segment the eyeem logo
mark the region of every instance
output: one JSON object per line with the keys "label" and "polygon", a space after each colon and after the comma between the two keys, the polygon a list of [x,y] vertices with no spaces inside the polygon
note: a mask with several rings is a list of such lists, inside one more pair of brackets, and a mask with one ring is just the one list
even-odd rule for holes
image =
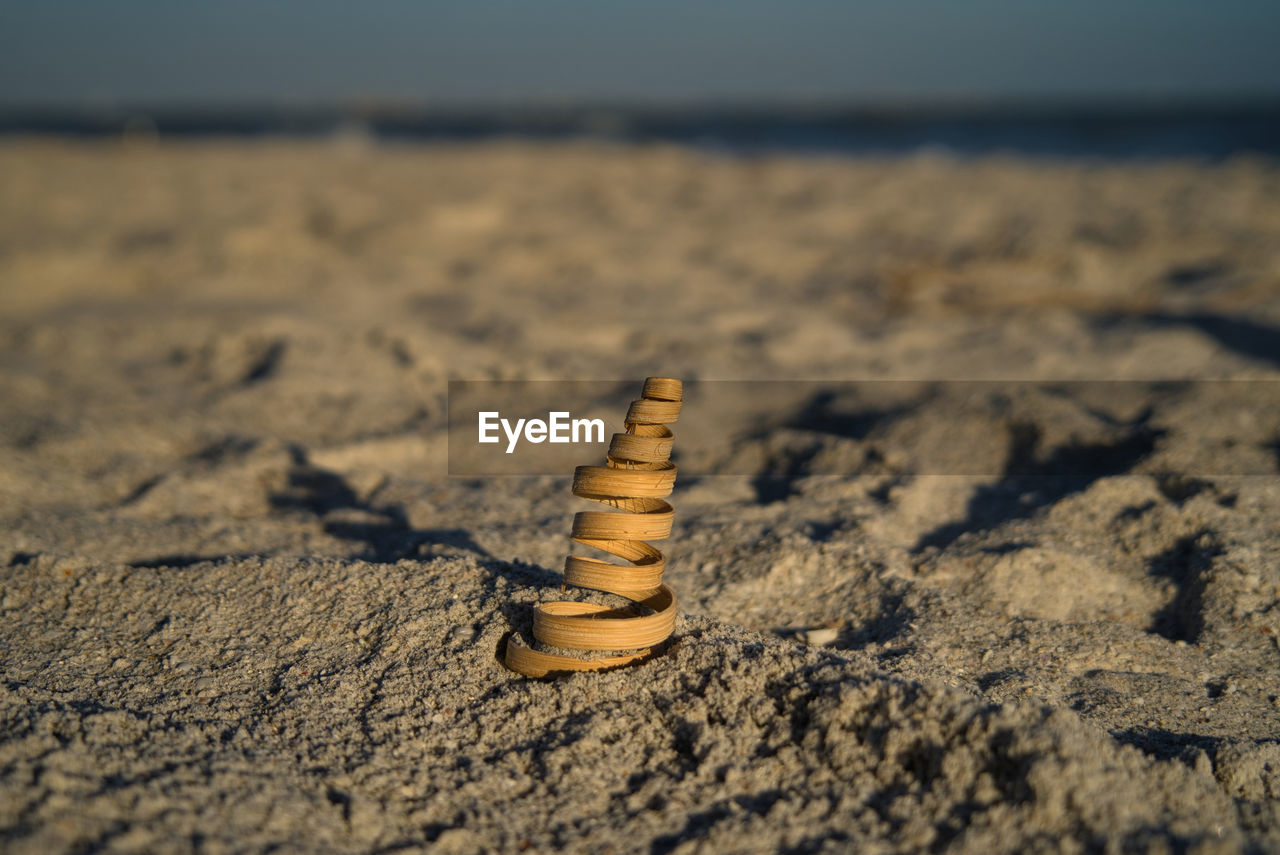
{"label": "eyeem logo", "polygon": [[[1274,443],[1280,426],[1280,380],[1164,380],[1154,381],[911,380],[743,381],[690,380],[683,385],[687,406],[679,419],[679,462],[684,473],[777,478],[777,461],[796,443],[819,443],[821,452],[807,459],[796,475],[877,476],[960,475],[1010,479],[1056,477],[1094,479],[1131,473],[1154,477],[1276,476]],[[604,458],[610,436],[625,429],[625,413],[642,381],[639,377],[618,381],[580,380],[449,380],[447,457],[450,476],[568,476],[576,466]],[[1018,440],[1018,425],[1036,425],[1042,439],[1011,476],[1008,471],[1008,443]],[[1212,420],[1189,419],[1186,413],[1207,408],[1214,412]],[[927,426],[947,426],[950,442]],[[726,436],[728,413],[736,429]]]}
{"label": "eyeem logo", "polygon": [[506,454],[513,453],[522,435],[527,442],[536,444],[547,442],[559,444],[570,443],[600,443],[604,441],[605,427],[603,419],[573,419],[568,411],[554,411],[548,413],[548,419],[518,419],[513,426],[509,420],[501,417],[499,411],[480,411],[478,415],[478,443],[500,443],[499,426],[507,439]]}

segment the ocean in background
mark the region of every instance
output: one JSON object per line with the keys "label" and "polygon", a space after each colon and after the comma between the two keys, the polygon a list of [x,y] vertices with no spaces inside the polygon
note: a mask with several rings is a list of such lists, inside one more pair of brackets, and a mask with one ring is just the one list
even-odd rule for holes
{"label": "ocean in background", "polygon": [[1280,100],[1187,104],[1138,103],[913,107],[718,107],[694,108],[583,106],[551,108],[249,107],[189,108],[185,107],[65,109],[0,107],[0,135],[96,138],[155,136],[162,138],[360,138],[391,142],[471,141],[504,138],[541,140],[602,139],[621,142],[678,144],[737,154],[902,155],[929,151],[960,156],[1011,154],[1038,157],[1121,159],[1189,158],[1213,161],[1246,154],[1280,157]]}

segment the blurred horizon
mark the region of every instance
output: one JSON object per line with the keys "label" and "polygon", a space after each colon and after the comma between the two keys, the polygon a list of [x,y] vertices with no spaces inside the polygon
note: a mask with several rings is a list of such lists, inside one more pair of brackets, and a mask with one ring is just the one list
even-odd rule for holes
{"label": "blurred horizon", "polygon": [[1000,154],[1140,160],[1182,158],[1221,160],[1238,155],[1280,156],[1280,98],[1228,100],[1061,100],[863,104],[811,103],[668,105],[585,104],[571,105],[442,106],[373,104],[331,105],[149,105],[67,108],[0,108],[0,135],[101,139],[296,139],[353,142],[471,142],[500,139],[545,141],[592,140],[618,143],[675,144],[728,154],[897,155],[926,152],[962,156]]}
{"label": "blurred horizon", "polygon": [[1224,158],[1239,153],[1280,154],[1280,5],[1257,0],[1122,2],[1084,1],[1069,6],[980,0],[961,5],[932,0],[862,2],[745,0],[731,4],[655,0],[645,5],[605,5],[576,0],[524,4],[508,0],[369,0],[358,7],[329,0],[228,1],[215,6],[132,0],[103,4],[74,0],[53,4],[27,1],[0,5],[0,135],[361,138],[385,141],[599,138],[631,142],[669,142],[737,152],[774,151],[868,154],[940,149],[962,154],[1010,151],[1037,155]]}

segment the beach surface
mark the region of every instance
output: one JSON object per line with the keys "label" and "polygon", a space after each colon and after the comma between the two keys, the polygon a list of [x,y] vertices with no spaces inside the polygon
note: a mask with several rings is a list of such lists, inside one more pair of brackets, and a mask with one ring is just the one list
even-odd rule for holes
{"label": "beach surface", "polygon": [[[389,146],[348,139],[329,142],[76,143],[13,139],[0,143],[0,843],[5,852],[791,852],[1280,852],[1280,391],[1280,213],[1280,167],[1266,159],[1122,164],[923,155],[880,159],[733,157],[672,147],[575,142]],[[928,402],[876,411],[830,395],[724,407],[726,473],[682,467],[667,575],[682,604],[672,649],[639,667],[535,682],[506,671],[497,655],[509,631],[528,632],[532,604],[556,598],[576,500],[563,476],[449,477],[446,438],[449,379],[641,380],[649,374],[699,380],[806,381],[805,388],[851,380],[1200,381],[1175,392],[1139,382],[1103,399],[980,400],[962,411]],[[896,448],[974,464],[916,472]],[[1247,380],[1257,408],[1240,413],[1219,398]]]}

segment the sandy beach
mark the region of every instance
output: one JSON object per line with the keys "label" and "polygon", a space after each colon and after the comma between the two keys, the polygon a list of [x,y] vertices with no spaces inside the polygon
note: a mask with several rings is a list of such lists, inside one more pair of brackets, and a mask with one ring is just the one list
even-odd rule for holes
{"label": "sandy beach", "polygon": [[[394,145],[361,141],[74,142],[12,139],[0,142],[0,844],[4,852],[966,852],[1280,852],[1280,387],[1280,290],[1280,167],[1265,158],[1127,163],[1012,158],[724,156],[690,149],[591,142]],[[681,468],[667,578],[682,604],[671,651],[637,667],[537,682],[509,673],[497,658],[505,634],[528,631],[531,604],[557,598],[575,500],[568,476],[449,477],[446,439],[449,379],[640,380],[651,374],[700,381],[1203,381],[1178,398],[1140,390],[1114,402],[1056,398],[1027,415],[985,403],[952,420],[925,406],[865,414],[837,398],[721,405],[735,475]],[[977,474],[920,473],[884,449],[892,445],[974,462]],[[1224,418],[1219,381],[1254,382],[1257,410]],[[1061,478],[1064,462],[1103,455],[1088,477]]]}

